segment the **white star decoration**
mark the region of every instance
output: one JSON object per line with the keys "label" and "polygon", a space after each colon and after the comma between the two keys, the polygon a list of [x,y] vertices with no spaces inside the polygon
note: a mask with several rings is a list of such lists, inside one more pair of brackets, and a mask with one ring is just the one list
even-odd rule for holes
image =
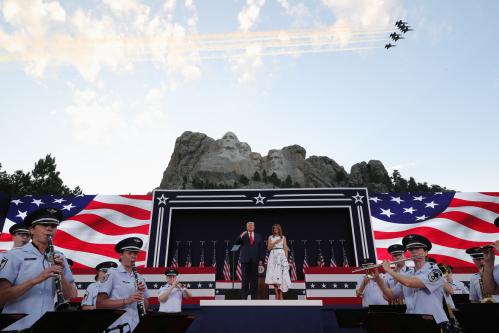
{"label": "white star decoration", "polygon": [[385,215],[389,218],[392,216],[390,215],[395,215],[395,213],[392,213],[390,209],[383,210],[385,209],[381,208],[380,208],[382,212],[381,211],[380,215]]}
{"label": "white star decoration", "polygon": [[423,214],[423,215],[418,217],[417,215],[416,217],[416,221],[422,221],[428,218],[425,216],[425,214]]}
{"label": "white star decoration", "polygon": [[12,200],[11,202],[16,204],[16,206],[19,204],[24,203],[19,199],[15,199],[17,200]]}
{"label": "white star decoration", "polygon": [[391,200],[389,201],[393,201],[399,203],[397,204],[402,204],[400,203],[406,201],[404,200],[399,197],[391,197]]}
{"label": "white star decoration", "polygon": [[427,199],[421,195],[417,197],[413,196],[413,200],[416,201],[421,201],[421,202],[425,199]]}
{"label": "white star decoration", "polygon": [[201,285],[203,284],[199,283],[197,284],[198,288],[201,288],[203,286]]}
{"label": "white star decoration", "polygon": [[338,286],[335,282],[333,285],[333,288],[337,288]]}
{"label": "white star decoration", "polygon": [[435,208],[435,206],[439,205],[433,201],[429,202],[431,203],[425,203],[425,207],[427,208],[432,207],[430,208]]}
{"label": "white star decoration", "polygon": [[18,215],[17,213],[16,217],[19,217],[24,220],[27,215],[27,211],[21,212],[19,209],[18,211]]}
{"label": "white star decoration", "polygon": [[311,283],[313,284],[310,285],[312,289],[315,288],[315,284]]}
{"label": "white star decoration", "polygon": [[260,202],[263,206],[264,202],[264,199],[267,197],[263,197],[260,192],[259,194],[258,192],[258,196],[256,197],[252,197],[256,200],[255,204],[258,205]]}
{"label": "white star decoration", "polygon": [[322,286],[322,288],[326,288],[326,284],[324,283],[320,286]]}
{"label": "white star decoration", "polygon": [[362,196],[357,192],[355,196],[353,196],[351,197],[355,199],[355,202],[353,203],[358,203],[358,202],[362,204],[363,203],[362,198],[363,200],[364,196]]}
{"label": "white star decoration", "polygon": [[349,286],[348,283],[345,283],[344,286],[346,288],[350,287]]}
{"label": "white star decoration", "polygon": [[379,201],[383,201],[377,197],[372,197],[370,198],[369,199],[369,200],[374,202],[377,203]]}
{"label": "white star decoration", "polygon": [[63,205],[63,206],[62,210],[66,210],[70,211],[71,209],[76,207],[77,206],[73,206],[71,202],[69,205]]}
{"label": "white star decoration", "polygon": [[414,214],[412,213],[418,210],[416,209],[415,209],[412,207],[408,208],[403,208],[404,210],[403,214],[404,213]]}
{"label": "white star decoration", "polygon": [[61,198],[59,199],[55,199],[53,203],[57,203],[62,204],[62,202],[67,201],[65,199]]}
{"label": "white star decoration", "polygon": [[168,199],[168,197],[165,197],[163,193],[160,198],[159,196],[157,199],[158,201],[159,199],[158,205],[165,204],[165,206]]}
{"label": "white star decoration", "polygon": [[156,290],[158,286],[158,285],[159,284],[154,283],[156,284],[153,285]]}
{"label": "white star decoration", "polygon": [[33,200],[32,204],[36,204],[39,208],[39,206],[44,204],[41,199],[33,199]]}
{"label": "white star decoration", "polygon": [[187,288],[190,288],[191,286],[189,282],[187,285]]}
{"label": "white star decoration", "polygon": [[212,283],[210,283],[208,284],[209,288],[212,288],[213,284],[212,286]]}

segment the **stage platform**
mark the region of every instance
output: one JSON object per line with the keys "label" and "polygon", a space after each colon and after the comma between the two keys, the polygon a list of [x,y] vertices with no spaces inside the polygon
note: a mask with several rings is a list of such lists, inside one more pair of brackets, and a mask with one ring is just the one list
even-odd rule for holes
{"label": "stage platform", "polygon": [[362,332],[362,330],[349,329],[345,330],[339,329],[334,310],[340,308],[361,308],[357,306],[333,306],[323,305],[321,300],[285,300],[281,301],[271,300],[204,300],[201,306],[190,305],[183,308],[185,312],[195,315],[196,319],[189,329],[187,333],[224,332],[250,332],[254,333],[279,332]]}
{"label": "stage platform", "polygon": [[230,333],[228,332],[249,333],[277,332],[276,330],[283,332],[299,332],[322,333],[321,313],[322,301],[314,300],[310,301],[304,300],[285,300],[281,301],[273,300],[202,300],[200,304],[203,314],[203,319],[201,323],[201,332],[206,333],[211,332]]}

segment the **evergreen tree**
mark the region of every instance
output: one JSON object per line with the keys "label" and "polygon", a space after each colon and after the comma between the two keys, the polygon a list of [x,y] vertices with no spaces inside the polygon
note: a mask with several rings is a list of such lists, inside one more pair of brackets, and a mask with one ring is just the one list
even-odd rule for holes
{"label": "evergreen tree", "polygon": [[254,181],[261,181],[261,177],[258,171],[255,171],[255,172],[252,179]]}

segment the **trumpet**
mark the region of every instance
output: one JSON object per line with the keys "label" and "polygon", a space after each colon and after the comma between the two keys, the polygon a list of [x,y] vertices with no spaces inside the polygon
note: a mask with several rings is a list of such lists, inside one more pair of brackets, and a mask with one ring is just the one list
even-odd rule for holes
{"label": "trumpet", "polygon": [[[367,271],[373,269],[378,268],[382,266],[382,264],[373,264],[366,266],[352,271],[353,273],[363,271]],[[424,258],[424,256],[414,256],[414,257],[397,260],[388,263],[390,264],[390,265],[410,260],[419,259]]]}

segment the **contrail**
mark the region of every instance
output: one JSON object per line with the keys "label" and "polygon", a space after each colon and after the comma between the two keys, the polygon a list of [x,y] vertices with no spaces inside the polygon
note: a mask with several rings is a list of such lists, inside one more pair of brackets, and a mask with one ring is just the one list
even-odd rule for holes
{"label": "contrail", "polygon": [[23,44],[29,47],[20,51],[11,51],[5,46],[2,53],[2,44],[8,46],[10,37],[3,38],[0,48],[0,62],[36,62],[40,55],[52,62],[72,63],[74,57],[81,59],[86,59],[91,62],[114,57],[133,60],[137,58],[152,61],[158,61],[158,57],[166,56],[171,53],[176,55],[184,53],[197,54],[200,60],[224,59],[241,57],[249,55],[236,51],[245,51],[249,48],[256,47],[259,51],[256,55],[270,56],[330,52],[351,51],[378,48],[370,44],[384,40],[386,33],[392,31],[385,28],[366,30],[354,30],[347,27],[313,30],[279,30],[255,32],[238,32],[186,35],[178,37],[166,36],[112,36],[104,38],[89,38],[77,36],[56,36],[44,39],[23,39],[12,37],[12,44]]}

